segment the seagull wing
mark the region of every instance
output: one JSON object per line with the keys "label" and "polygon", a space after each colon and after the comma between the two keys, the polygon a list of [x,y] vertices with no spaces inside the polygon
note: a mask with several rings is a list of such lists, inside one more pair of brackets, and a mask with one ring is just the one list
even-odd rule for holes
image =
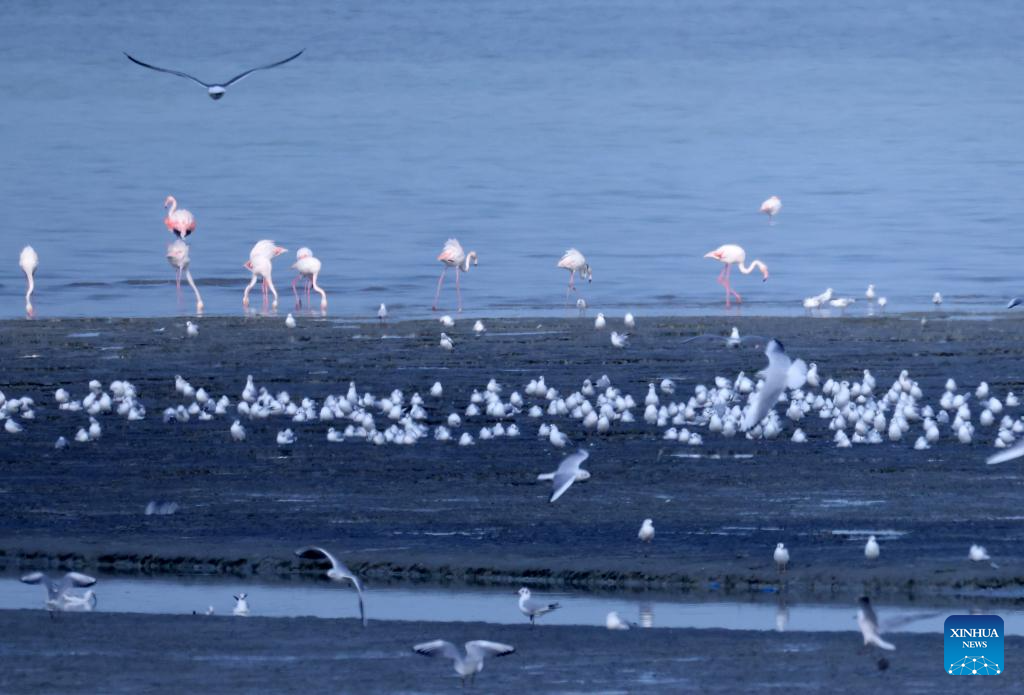
{"label": "seagull wing", "polygon": [[510,645],[483,640],[475,640],[465,643],[465,647],[467,655],[471,659],[481,661],[488,656],[504,656],[515,652],[515,648]]}
{"label": "seagull wing", "polygon": [[795,359],[791,364],[786,373],[786,387],[792,389],[801,388],[806,381],[808,368],[803,359]]}
{"label": "seagull wing", "polygon": [[45,574],[37,571],[24,575],[20,578],[20,581],[29,584],[38,584],[43,582],[46,578]]}
{"label": "seagull wing", "polygon": [[1011,447],[990,456],[986,460],[987,465],[999,464],[1019,457],[1024,455],[1024,439]]}
{"label": "seagull wing", "polygon": [[313,546],[298,549],[294,552],[296,556],[308,559],[326,559],[332,564],[332,574],[338,577],[349,579],[353,584],[357,592],[359,604],[361,621],[365,627],[367,623],[363,595],[363,587],[362,583],[356,575],[348,569],[346,565],[335,557],[330,553],[322,548]]}
{"label": "seagull wing", "polygon": [[412,648],[415,652],[425,656],[438,657],[443,656],[457,661],[461,661],[461,655],[453,643],[443,640],[434,640],[434,641],[418,644]]}
{"label": "seagull wing", "polygon": [[67,586],[86,587],[94,585],[97,581],[97,579],[81,573],[75,572],[69,572],[63,576],[63,583]]}
{"label": "seagull wing", "polygon": [[274,63],[250,69],[232,78],[222,85],[225,88],[241,80],[256,71],[268,69],[282,65],[295,59],[302,55],[305,49],[303,49],[295,54],[287,58]]}
{"label": "seagull wing", "polygon": [[[743,430],[748,430],[759,424],[777,402],[779,397],[786,386],[790,369],[794,365],[778,341],[772,339],[766,348],[765,353],[769,360],[769,366],[762,372],[764,380],[762,388],[755,396],[743,424]],[[804,376],[806,376],[806,366],[804,365]]]}
{"label": "seagull wing", "polygon": [[206,88],[210,88],[212,85],[204,82],[193,76],[183,72],[179,71],[162,68],[152,65],[146,63],[136,59],[125,52],[124,55],[135,64],[157,71],[175,75],[189,79],[201,85]]}
{"label": "seagull wing", "polygon": [[578,471],[582,463],[589,457],[589,453],[585,449],[581,449],[567,457],[561,462],[557,471],[555,472],[553,480],[553,491],[549,501],[553,503],[568,490],[575,480]]}

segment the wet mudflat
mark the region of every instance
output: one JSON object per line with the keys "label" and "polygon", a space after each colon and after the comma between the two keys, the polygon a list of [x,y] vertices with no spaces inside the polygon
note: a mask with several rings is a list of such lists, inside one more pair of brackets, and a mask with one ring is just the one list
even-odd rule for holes
{"label": "wet mudflat", "polygon": [[[370,581],[493,582],[726,591],[762,590],[779,584],[770,551],[784,541],[793,554],[784,589],[795,596],[972,592],[993,587],[1015,596],[1022,559],[1021,464],[983,465],[996,429],[979,427],[974,445],[961,445],[947,434],[929,451],[912,451],[912,440],[836,450],[826,421],[804,420],[808,444],[790,443],[791,424],[777,441],[730,440],[704,430],[702,446],[663,441],[662,429],[642,422],[647,383],[673,378],[681,401],[699,384],[761,369],[765,357],[752,347],[732,351],[711,342],[680,345],[686,336],[738,327],[744,333],[778,336],[791,354],[817,363],[822,376],[855,380],[869,367],[883,391],[904,368],[921,384],[927,402],[936,403],[948,376],[967,390],[987,379],[995,395],[1024,390],[1024,353],[1019,320],[947,320],[936,314],[923,327],[918,317],[850,320],[640,318],[629,349],[615,350],[590,318],[486,321],[488,333],[475,337],[466,319],[447,332],[457,341],[453,353],[439,350],[437,322],[361,325],[302,317],[291,331],[280,318],[203,318],[198,338],[186,339],[182,319],[6,322],[0,335],[3,393],[36,399],[36,416],[19,435],[0,435],[0,560],[7,571],[57,565],[131,572],[207,572],[293,576],[301,570],[290,554],[297,545],[316,541],[339,552]],[[327,422],[293,423],[283,415],[246,423],[247,441],[232,442],[228,432],[247,373],[273,393],[287,390],[295,400],[343,393],[354,379],[360,392],[424,394],[428,426],[442,424],[450,412],[464,413],[470,394],[494,377],[509,393],[541,375],[564,395],[605,374],[638,402],[636,423],[615,423],[607,435],[598,435],[566,417],[514,415],[522,435],[463,446],[426,438],[411,446],[326,441]],[[102,438],[56,451],[52,442],[89,423],[85,414],[56,410],[52,392],[61,385],[81,399],[90,380],[130,379],[148,411],[142,422],[104,414]],[[576,444],[589,447],[592,478],[548,505],[548,487],[534,482],[536,473],[553,470],[566,452],[535,436],[540,422],[556,422]],[[177,373],[213,395],[227,394],[233,403],[227,416],[167,425],[159,416],[165,407],[187,402],[173,388]],[[639,523],[653,517],[659,536],[645,555],[635,538]],[[883,557],[869,567],[861,552],[867,532],[880,536]],[[174,501],[180,508],[171,516],[146,516],[143,509],[153,499]],[[966,561],[971,542],[986,545],[999,567]],[[299,436],[291,447],[277,447],[274,436],[288,426]],[[492,419],[479,415],[462,423],[474,435]],[[426,396],[435,380],[445,387],[441,399]]]}
{"label": "wet mudflat", "polygon": [[[784,691],[817,690],[826,682],[830,691],[848,693],[931,693],[951,687],[943,668],[940,635],[899,635],[894,652],[884,653],[886,670],[879,670],[880,652],[861,650],[859,633],[766,633],[720,630],[633,630],[614,633],[601,628],[410,622],[372,623],[364,630],[353,620],[287,619],[109,614],[61,614],[53,621],[42,611],[7,611],[2,614],[5,636],[0,648],[0,690],[7,692],[281,692],[402,693],[459,691],[459,681],[448,660],[424,658],[412,652],[413,644],[443,638],[458,644],[477,638],[515,645],[516,653],[487,661],[475,684],[478,692],[698,692],[731,693],[777,688]],[[985,680],[985,689],[994,692],[1019,692],[1024,685],[1022,671],[1009,665],[1002,675]],[[1006,658],[1020,653],[1024,638],[1007,638]]]}

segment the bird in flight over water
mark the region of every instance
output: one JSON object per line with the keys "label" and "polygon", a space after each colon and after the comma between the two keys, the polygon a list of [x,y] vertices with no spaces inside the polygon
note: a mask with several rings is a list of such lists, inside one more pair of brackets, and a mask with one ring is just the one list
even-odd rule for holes
{"label": "bird in flight over water", "polygon": [[205,87],[211,99],[218,100],[223,97],[228,87],[256,71],[270,69],[292,61],[302,55],[305,49],[303,49],[293,55],[280,61],[250,69],[238,75],[223,83],[207,83],[193,76],[183,72],[159,67],[145,63],[124,52],[125,56],[134,63],[143,67],[189,79]]}

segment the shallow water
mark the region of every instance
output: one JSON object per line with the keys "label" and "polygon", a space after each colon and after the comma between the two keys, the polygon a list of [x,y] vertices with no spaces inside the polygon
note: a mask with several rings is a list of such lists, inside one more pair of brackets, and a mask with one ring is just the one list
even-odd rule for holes
{"label": "shallow water", "polygon": [[[566,625],[602,625],[608,612],[617,610],[622,618],[641,627],[830,632],[856,630],[856,606],[841,604],[789,604],[781,597],[755,601],[714,601],[696,602],[659,596],[550,592],[535,591],[533,597],[560,603],[561,608],[537,619],[541,624]],[[96,611],[168,614],[204,613],[212,606],[216,614],[230,615],[235,603],[231,595],[245,591],[252,616],[273,617],[358,618],[357,594],[349,588],[322,584],[256,584],[240,581],[101,578],[94,588],[98,597]],[[518,610],[518,597],[513,589],[368,588],[365,596],[367,615],[372,620],[394,620],[518,624],[527,620]],[[943,606],[892,606],[880,604],[875,607],[890,632],[941,633],[947,615],[968,613],[970,606],[954,604]],[[0,610],[43,608],[45,593],[39,586],[22,584],[11,577],[0,582]],[[1024,634],[1024,612],[999,608],[991,611],[1003,617],[1008,634]]]}
{"label": "shallow water", "polygon": [[[825,4],[799,0],[771,3],[497,0],[478,2],[269,3],[184,1],[167,8],[118,0],[99,3],[12,3],[0,28],[0,88],[6,97],[0,181],[7,224],[0,238],[0,316],[21,314],[18,249],[30,242],[40,254],[38,315],[167,315],[190,308],[175,302],[161,203],[172,192],[199,220],[192,242],[192,266],[211,314],[239,313],[248,249],[259,238],[274,238],[292,251],[306,244],[321,258],[333,316],[373,316],[380,301],[399,319],[427,313],[440,268],[434,259],[447,236],[457,236],[482,259],[463,282],[466,310],[486,315],[561,311],[567,277],[554,266],[564,248],[578,245],[593,263],[594,282],[580,291],[594,309],[671,313],[721,312],[717,264],[701,256],[724,242],[740,243],[771,267],[770,282],[738,275],[746,313],[799,313],[799,299],[830,286],[858,298],[873,281],[893,311],[927,308],[933,291],[943,291],[948,309],[988,311],[1021,289],[1016,265],[1024,246],[1015,226],[1024,211],[1020,188],[1024,142],[1018,135],[1024,99],[1016,85],[1021,54],[1019,5],[1010,0],[976,3],[948,0],[906,6],[875,0]],[[247,78],[214,103],[194,83],[132,66],[120,52],[214,80],[304,48],[308,52],[294,63]],[[784,208],[774,227],[755,211],[769,194],[781,195]],[[290,306],[290,253],[275,266],[285,309]],[[450,281],[443,305],[454,305]],[[861,301],[849,313],[866,313]]]}

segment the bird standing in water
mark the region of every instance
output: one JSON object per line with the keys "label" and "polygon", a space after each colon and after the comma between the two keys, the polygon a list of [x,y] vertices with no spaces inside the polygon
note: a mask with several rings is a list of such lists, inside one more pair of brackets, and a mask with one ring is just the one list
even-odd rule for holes
{"label": "bird standing in water", "polygon": [[205,306],[189,269],[190,261],[190,250],[188,244],[180,238],[168,245],[166,257],[170,265],[177,269],[177,279],[176,286],[180,300],[180,282],[183,272],[187,282],[193,290],[196,297],[197,312],[201,314]]}
{"label": "bird standing in water", "polygon": [[577,273],[582,278],[592,283],[592,269],[584,255],[577,248],[570,248],[563,255],[557,264],[557,267],[569,270],[570,274],[566,297],[566,304],[568,304],[569,293],[576,290],[574,280]]}
{"label": "bird standing in water", "polygon": [[471,265],[478,265],[478,256],[475,251],[465,252],[461,244],[457,239],[452,238],[447,240],[441,252],[437,258],[444,266],[438,283],[433,306],[433,310],[438,310],[438,302],[443,282],[448,268],[454,267],[456,276],[457,311],[462,312],[462,305],[460,283],[460,273],[469,271]]}
{"label": "bird standing in water", "polygon": [[31,302],[31,296],[34,290],[34,274],[39,264],[39,258],[32,246],[25,246],[20,253],[19,262],[19,266],[26,276],[27,284],[27,288],[25,296],[25,307],[27,315],[30,317],[34,316],[34,308]]}
{"label": "bird standing in water", "polygon": [[321,261],[313,256],[312,251],[306,247],[302,247],[296,252],[297,261],[291,266],[299,273],[292,283],[293,291],[296,298],[296,308],[301,307],[301,301],[296,288],[299,279],[305,279],[305,284],[307,307],[311,306],[311,291],[316,291],[321,297],[320,309],[324,311],[327,307],[327,298],[326,293],[317,283],[318,276],[322,266]]}
{"label": "bird standing in water", "polygon": [[172,195],[168,195],[165,200],[164,207],[169,209],[164,220],[165,225],[171,233],[175,234],[179,239],[183,239],[190,235],[196,228],[196,222],[192,213],[186,209],[177,207],[177,199]]}
{"label": "bird standing in water", "polygon": [[725,288],[726,296],[726,308],[730,306],[730,294],[735,297],[737,303],[742,302],[742,298],[730,285],[731,267],[736,264],[742,274],[749,274],[756,269],[762,273],[764,282],[769,278],[767,266],[761,260],[753,260],[748,267],[745,263],[745,250],[740,246],[733,244],[725,244],[712,251],[708,252],[704,257],[719,261],[725,266],[718,277],[717,282]]}
{"label": "bird standing in water", "polygon": [[774,224],[774,218],[780,211],[782,207],[781,201],[778,196],[773,195],[764,201],[761,206],[759,211],[767,215],[769,220],[769,225]]}

